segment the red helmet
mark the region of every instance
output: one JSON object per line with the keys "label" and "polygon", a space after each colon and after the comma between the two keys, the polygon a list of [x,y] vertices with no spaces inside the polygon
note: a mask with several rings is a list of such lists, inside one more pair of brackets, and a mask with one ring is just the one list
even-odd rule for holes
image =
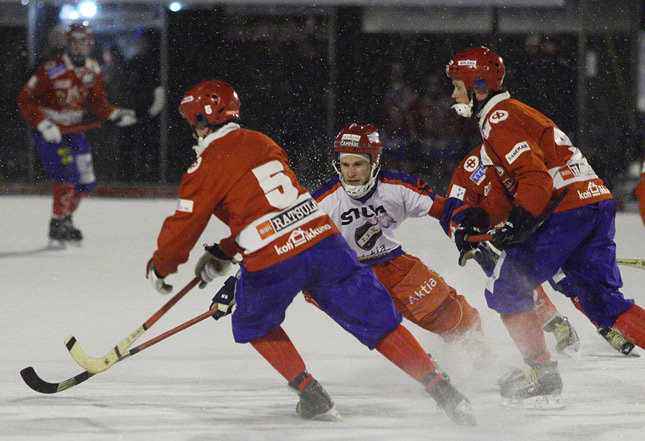
{"label": "red helmet", "polygon": [[179,110],[181,114],[188,122],[193,127],[199,126],[204,126],[208,124],[220,124],[229,120],[240,116],[240,101],[237,94],[231,85],[221,80],[211,80],[199,83],[189,90],[180,103]]}
{"label": "red helmet", "polygon": [[66,28],[65,35],[68,41],[71,40],[88,40],[93,42],[94,38],[94,34],[91,28],[87,22],[73,22]]}
{"label": "red helmet", "polygon": [[369,156],[371,165],[378,165],[382,151],[383,145],[380,139],[377,129],[371,124],[367,125],[350,124],[343,128],[338,134],[334,142],[334,159],[338,160],[339,153],[364,154]]}
{"label": "red helmet", "polygon": [[486,47],[480,45],[480,47],[468,49],[461,52],[454,56],[446,67],[446,73],[450,78],[463,80],[466,87],[470,89],[491,90],[496,91],[501,89],[505,73],[505,69],[503,61],[501,57]]}

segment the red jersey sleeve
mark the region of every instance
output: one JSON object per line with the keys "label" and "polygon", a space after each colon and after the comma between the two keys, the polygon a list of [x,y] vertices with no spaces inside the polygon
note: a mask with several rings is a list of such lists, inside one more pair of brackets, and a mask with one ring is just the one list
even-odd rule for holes
{"label": "red jersey sleeve", "polygon": [[51,89],[51,81],[45,71],[44,65],[40,65],[21,90],[18,96],[17,101],[19,111],[28,123],[31,128],[35,128],[41,121],[45,119],[45,115],[39,107],[39,98]]}

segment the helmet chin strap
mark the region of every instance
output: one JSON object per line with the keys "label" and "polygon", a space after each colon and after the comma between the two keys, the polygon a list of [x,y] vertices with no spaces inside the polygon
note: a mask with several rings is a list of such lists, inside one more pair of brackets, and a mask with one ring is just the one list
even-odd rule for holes
{"label": "helmet chin strap", "polygon": [[342,185],[345,190],[349,196],[355,199],[359,199],[367,194],[374,186],[376,182],[376,178],[380,169],[380,165],[372,164],[371,169],[370,178],[366,184],[362,185],[351,185],[347,184],[342,174],[335,164],[334,164]]}

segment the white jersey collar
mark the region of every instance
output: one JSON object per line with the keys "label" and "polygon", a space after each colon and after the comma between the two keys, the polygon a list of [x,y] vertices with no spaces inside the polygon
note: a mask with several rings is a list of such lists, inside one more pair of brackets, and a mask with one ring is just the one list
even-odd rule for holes
{"label": "white jersey collar", "polygon": [[198,145],[192,147],[198,157],[202,154],[205,149],[215,140],[223,137],[233,131],[242,128],[238,123],[231,122],[231,123],[226,124],[214,132],[199,140]]}
{"label": "white jersey collar", "polygon": [[490,99],[480,111],[479,114],[479,127],[483,127],[484,122],[488,114],[492,109],[495,106],[502,101],[507,100],[505,99],[510,99],[510,93],[506,91],[498,94],[490,98]]}
{"label": "white jersey collar", "polygon": [[490,166],[493,165],[493,162],[487,153],[483,143],[482,144],[480,151],[480,155],[481,163],[486,166]]}

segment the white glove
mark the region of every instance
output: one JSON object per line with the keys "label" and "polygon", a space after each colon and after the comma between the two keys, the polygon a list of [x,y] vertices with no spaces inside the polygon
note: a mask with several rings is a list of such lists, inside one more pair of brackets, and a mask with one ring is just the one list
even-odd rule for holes
{"label": "white glove", "polygon": [[130,109],[115,108],[109,115],[109,120],[114,122],[119,127],[124,127],[132,125],[137,122],[136,114],[134,110]]}
{"label": "white glove", "polygon": [[62,135],[58,126],[48,119],[44,119],[38,124],[37,128],[40,132],[45,140],[51,143],[60,143],[62,140]]}
{"label": "white glove", "polygon": [[210,246],[205,246],[206,251],[200,258],[195,268],[195,275],[201,277],[202,281],[199,286],[202,290],[207,284],[211,282],[217,277],[225,274],[230,266],[232,259],[225,254],[217,244]]}
{"label": "white glove", "polygon": [[154,260],[150,259],[147,265],[147,271],[146,278],[150,279],[152,285],[156,290],[162,294],[168,294],[172,292],[173,286],[165,283],[165,277],[158,276],[154,268],[153,261]]}
{"label": "white glove", "polygon": [[150,116],[154,117],[158,115],[163,109],[165,105],[165,101],[166,97],[164,87],[159,86],[154,89],[153,93],[154,97],[154,101],[147,111]]}

